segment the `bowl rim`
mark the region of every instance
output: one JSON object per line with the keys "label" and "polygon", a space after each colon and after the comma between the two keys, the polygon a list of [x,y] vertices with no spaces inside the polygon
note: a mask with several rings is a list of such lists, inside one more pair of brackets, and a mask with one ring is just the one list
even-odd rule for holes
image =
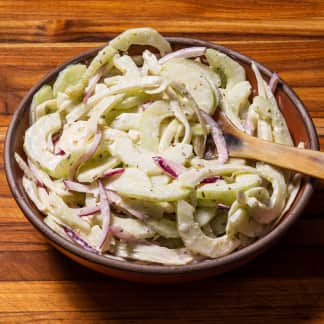
{"label": "bowl rim", "polygon": [[[102,47],[98,47],[82,53],[60,65],[49,73],[34,85],[31,89],[25,96],[19,105],[12,118],[6,134],[4,153],[5,170],[8,183],[13,196],[23,213],[36,229],[42,233],[47,240],[51,241],[70,253],[80,258],[98,265],[122,271],[153,275],[169,275],[190,273],[209,270],[221,267],[228,267],[234,263],[239,263],[256,255],[268,248],[284,234],[288,229],[297,219],[312,195],[314,187],[314,179],[307,177],[305,179],[304,189],[295,205],[289,211],[289,216],[285,218],[270,232],[266,236],[259,239],[250,245],[221,258],[208,260],[199,263],[177,266],[154,265],[146,264],[139,264],[127,261],[120,261],[108,257],[97,255],[91,252],[85,250],[64,238],[55,232],[33,213],[33,209],[29,207],[27,203],[20,194],[16,184],[17,180],[11,168],[12,158],[12,154],[11,145],[15,137],[15,129],[27,109],[26,105],[35,92],[39,89],[41,85],[47,82],[60,71],[68,65],[72,63],[77,63],[92,55],[96,54]],[[307,110],[295,92],[288,86],[284,80],[280,80],[283,90],[294,104],[296,108],[303,118],[310,141],[310,147],[315,150],[319,150],[319,143],[316,129],[310,116]],[[203,46],[216,49],[226,54],[249,65],[253,60],[247,56],[223,46],[205,41],[188,38],[178,37],[165,37],[172,45],[193,46]],[[262,64],[255,62],[262,73],[270,78],[273,73]]]}

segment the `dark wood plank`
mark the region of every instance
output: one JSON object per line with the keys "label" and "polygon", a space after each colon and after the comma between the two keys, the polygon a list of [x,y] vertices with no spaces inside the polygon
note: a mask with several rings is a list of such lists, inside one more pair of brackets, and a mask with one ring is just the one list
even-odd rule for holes
{"label": "dark wood plank", "polygon": [[24,1],[0,1],[0,39],[7,42],[26,41],[75,41],[99,39],[103,40],[107,37],[120,32],[128,28],[146,25],[156,28],[168,34],[197,35],[209,39],[212,34],[217,34],[219,39],[226,39],[230,36],[239,39],[249,37],[253,39],[299,37],[322,37],[323,33],[322,21],[324,9],[323,1],[300,1],[297,6],[292,2],[242,0],[234,2],[219,1],[215,2],[205,1],[177,1],[165,0],[157,2],[153,2],[146,0],[139,3],[129,1],[125,2],[115,1],[89,1],[85,2],[71,1],[40,2],[33,0],[26,5]]}
{"label": "dark wood plank", "polygon": [[[260,318],[266,318],[266,323],[287,323],[296,324],[306,323],[319,324],[323,323],[323,317],[321,313],[321,309],[315,306],[305,310],[299,309],[297,313],[292,307],[283,311],[281,308],[265,312],[261,309],[247,309],[243,311],[236,308],[226,311],[217,309],[217,314],[209,314],[209,317],[202,317],[196,316],[190,317],[191,311],[185,310],[186,315],[183,319],[181,312],[177,315],[172,308],[171,315],[162,318],[158,315],[152,316],[151,313],[147,315],[146,314],[135,316],[128,316],[123,317],[111,315],[110,312],[98,311],[84,312],[80,311],[70,312],[47,312],[21,312],[0,314],[0,322],[7,323],[13,321],[24,321],[24,323],[33,323],[38,321],[48,323],[66,322],[87,323],[111,323],[115,324],[122,322],[132,324],[153,323],[163,324],[167,322],[188,323],[234,323],[242,321],[247,323],[256,324],[260,324]],[[169,312],[166,306],[160,309],[161,312]],[[241,311],[243,314],[239,315]]]}
{"label": "dark wood plank", "polygon": [[[315,21],[309,17],[287,21],[283,19],[276,19],[275,22],[264,17],[264,20],[252,19],[243,19],[239,16],[228,19],[215,15],[214,17],[204,16],[197,16],[197,11],[192,11],[193,19],[181,16],[169,18],[170,9],[164,11],[164,16],[157,20],[150,15],[143,17],[138,11],[142,7],[136,6],[137,7],[125,10],[123,14],[114,19],[114,17],[93,19],[79,18],[63,18],[64,14],[46,19],[25,20],[23,17],[21,21],[15,21],[7,19],[0,21],[0,40],[7,43],[24,42],[66,42],[71,41],[75,42],[86,41],[104,41],[129,28],[135,28],[139,26],[149,26],[157,29],[162,32],[167,36],[183,36],[208,40],[212,40],[216,38],[220,41],[230,39],[239,41],[246,40],[267,40],[308,39],[319,39],[323,37],[323,18],[321,17]],[[137,16],[131,22],[128,15],[131,11]],[[168,2],[168,6],[173,6],[175,2]]]}
{"label": "dark wood plank", "polygon": [[[249,280],[224,276],[207,280],[197,283],[175,287],[169,286],[161,286],[158,290],[151,286],[143,286],[139,289],[138,285],[112,280],[101,281],[31,282],[6,282],[0,283],[0,311],[3,319],[7,320],[11,318],[17,320],[23,314],[51,319],[106,319],[115,322],[143,322],[148,323],[156,320],[161,323],[168,321],[218,323],[242,321],[249,323],[259,323],[261,318],[271,323],[319,323],[323,318],[324,303],[321,292],[324,288],[324,280],[320,278],[302,279],[289,279],[281,280],[273,279],[263,280],[250,278]],[[157,302],[157,293],[159,297]]]}
{"label": "dark wood plank", "polygon": [[171,0],[162,0],[158,2],[152,2],[148,0],[144,0],[140,3],[133,3],[129,1],[122,2],[114,0],[108,2],[103,0],[96,1],[80,2],[76,0],[58,0],[54,2],[40,2],[36,0],[28,1],[28,5],[22,0],[15,1],[0,1],[1,14],[0,18],[7,19],[19,20],[19,18],[32,19],[42,17],[74,18],[87,17],[90,13],[93,18],[107,18],[107,12],[112,19],[125,18],[139,18],[150,17],[156,20],[173,17],[177,18],[183,17],[189,20],[200,20],[205,17],[210,19],[221,18],[231,21],[231,19],[240,17],[243,19],[253,20],[274,19],[285,19],[286,23],[290,21],[294,21],[299,18],[305,19],[310,17],[319,18],[323,17],[324,9],[323,1],[317,0],[300,1],[297,6],[293,3],[287,1],[265,0],[249,0],[227,1],[210,2],[203,0],[198,2],[194,0],[182,0],[175,2]]}

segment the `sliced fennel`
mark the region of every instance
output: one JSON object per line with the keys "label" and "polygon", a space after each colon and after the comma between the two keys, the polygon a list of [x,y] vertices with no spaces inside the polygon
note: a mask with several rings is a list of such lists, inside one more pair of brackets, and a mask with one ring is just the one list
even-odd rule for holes
{"label": "sliced fennel", "polygon": [[181,200],[178,202],[177,213],[178,231],[185,245],[190,251],[194,253],[198,253],[204,256],[212,258],[217,258],[228,254],[232,252],[239,247],[240,241],[236,239],[232,239],[225,235],[221,237],[217,238],[211,238],[205,235],[202,231],[198,223],[194,221],[194,208],[189,204],[185,201]]}
{"label": "sliced fennel", "polygon": [[55,178],[61,178],[67,176],[69,169],[69,162],[67,156],[56,155],[48,149],[47,142],[48,144],[48,138],[61,129],[62,123],[59,113],[55,113],[43,116],[39,119],[29,128],[27,130],[25,134],[24,147],[25,152],[30,159],[38,166],[47,172],[51,176]]}

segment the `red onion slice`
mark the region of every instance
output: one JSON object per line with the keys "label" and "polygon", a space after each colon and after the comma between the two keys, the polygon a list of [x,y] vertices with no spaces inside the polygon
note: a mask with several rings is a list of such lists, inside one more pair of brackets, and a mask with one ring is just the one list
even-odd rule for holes
{"label": "red onion slice", "polygon": [[273,94],[276,92],[277,86],[280,81],[280,79],[277,73],[275,72],[274,72],[271,77],[269,81],[269,86]]}
{"label": "red onion slice", "polygon": [[89,150],[82,156],[80,158],[74,165],[71,169],[70,171],[69,178],[71,180],[73,180],[75,176],[75,174],[80,165],[85,162],[89,160],[96,151],[98,148],[102,138],[102,132],[100,128],[98,127],[97,131]]}
{"label": "red onion slice", "polygon": [[244,131],[249,135],[253,135],[255,128],[253,124],[250,120],[246,119],[243,124]]}
{"label": "red onion slice", "polygon": [[176,178],[181,174],[186,171],[186,168],[180,164],[166,159],[160,156],[155,156],[153,157],[152,157],[154,161],[163,171],[169,175],[174,178]]}
{"label": "red onion slice", "polygon": [[99,192],[100,200],[100,209],[103,221],[102,227],[103,235],[101,240],[99,244],[100,249],[102,249],[107,240],[107,239],[109,235],[109,229],[110,225],[111,213],[109,203],[106,192],[103,185],[101,181],[98,181]]}
{"label": "red onion slice", "polygon": [[48,194],[49,192],[49,191],[47,187],[39,178],[37,174],[37,171],[35,165],[28,159],[27,161],[29,169],[35,180],[36,185],[41,188],[43,188],[45,189]]}
{"label": "red onion slice", "polygon": [[66,154],[64,150],[60,149],[58,149],[60,150],[56,152],[55,155],[60,156],[62,156]]}
{"label": "red onion slice", "polygon": [[103,177],[112,176],[122,174],[125,170],[125,168],[114,168],[116,169],[111,169],[104,172]]}
{"label": "red onion slice", "polygon": [[[52,150],[54,153],[55,154],[59,151],[64,151],[62,150],[58,150],[56,146],[60,139],[62,135],[62,132],[60,131],[57,133],[53,134],[51,138],[52,144],[51,146]],[[65,152],[64,153],[65,155]]]}
{"label": "red onion slice", "polygon": [[159,60],[159,64],[164,64],[171,59],[178,58],[189,58],[198,57],[204,55],[206,51],[206,47],[188,47],[190,48],[186,48],[175,51],[168,54],[164,56]]}
{"label": "red onion slice", "polygon": [[217,207],[218,209],[225,210],[229,210],[230,208],[230,206],[225,204],[219,203],[218,202]]}
{"label": "red onion slice", "polygon": [[61,132],[57,132],[59,133],[55,133],[52,137],[52,142],[55,147],[56,144],[59,140],[61,136]]}
{"label": "red onion slice", "polygon": [[28,178],[35,183],[37,187],[44,188],[48,195],[49,191],[46,185],[39,179],[36,167],[34,165],[31,161],[32,160],[27,159],[27,163],[21,158],[19,154],[15,153],[14,155],[17,163],[18,165],[27,177]]}
{"label": "red onion slice", "polygon": [[202,110],[200,110],[203,117],[206,122],[210,127],[212,137],[216,147],[218,155],[218,161],[220,164],[224,164],[228,159],[228,152],[225,139],[222,130],[217,123],[209,114]]}
{"label": "red onion slice", "polygon": [[143,112],[152,105],[153,102],[149,102],[151,101],[143,103],[140,107],[140,111]]}
{"label": "red onion slice", "polygon": [[67,180],[63,180],[63,182],[65,186],[68,191],[73,191],[85,193],[91,193],[93,192],[90,188],[89,186],[76,182]]}
{"label": "red onion slice", "polygon": [[201,181],[200,184],[205,184],[214,183],[220,180],[221,180],[225,179],[221,176],[213,176],[206,178]]}
{"label": "red onion slice", "polygon": [[102,76],[104,72],[104,67],[101,67],[98,72],[91,78],[88,84],[88,85],[85,90],[85,94],[83,99],[83,103],[87,103],[87,102],[89,98],[93,93],[96,85]]}
{"label": "red onion slice", "polygon": [[86,250],[94,253],[99,254],[99,252],[96,248],[92,247],[89,243],[84,240],[73,230],[63,225],[61,225],[64,231],[69,238],[78,245],[85,249]]}
{"label": "red onion slice", "polygon": [[75,209],[77,215],[80,217],[90,216],[95,214],[99,212],[100,211],[100,207],[98,206],[86,206],[88,207],[84,207]]}
{"label": "red onion slice", "polygon": [[123,212],[128,215],[132,216],[141,220],[145,219],[147,216],[140,211],[137,210],[128,206],[123,201],[120,195],[119,195],[115,192],[110,190],[106,190],[106,193],[109,203],[117,209]]}

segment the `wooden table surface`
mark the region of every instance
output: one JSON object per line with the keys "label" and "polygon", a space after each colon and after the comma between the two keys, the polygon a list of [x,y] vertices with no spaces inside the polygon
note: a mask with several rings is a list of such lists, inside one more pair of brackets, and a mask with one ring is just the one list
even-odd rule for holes
{"label": "wooden table surface", "polygon": [[[253,323],[269,322],[278,323],[324,323],[324,202],[323,195],[324,186],[320,185],[302,216],[285,237],[275,247],[249,264],[233,272],[196,283],[177,286],[149,286],[121,281],[99,275],[72,262],[49,246],[24,217],[9,192],[1,159],[0,182],[0,322],[66,322],[161,323],[168,321],[207,323],[224,323],[228,322]],[[185,36],[216,42],[248,55],[276,71],[291,85],[304,102],[315,122],[324,150],[324,1],[270,1],[266,0],[214,1],[178,1],[174,0],[152,1],[143,0],[139,1],[44,1],[0,1],[0,146],[2,155],[5,133],[12,114],[20,101],[33,84],[52,69],[74,55],[103,44],[109,38],[130,27],[151,26],[168,36]]]}

